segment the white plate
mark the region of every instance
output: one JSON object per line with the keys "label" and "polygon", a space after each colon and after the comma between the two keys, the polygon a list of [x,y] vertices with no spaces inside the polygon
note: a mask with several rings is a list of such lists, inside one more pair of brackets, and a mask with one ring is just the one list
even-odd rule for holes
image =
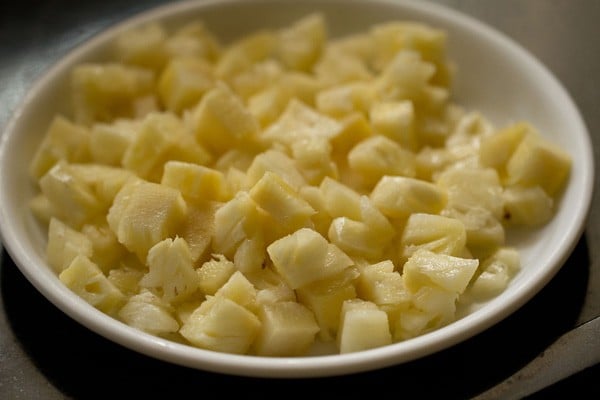
{"label": "white plate", "polygon": [[[0,232],[4,246],[27,279],[56,306],[75,320],[106,338],[146,355],[193,368],[239,375],[271,377],[302,377],[335,375],[370,370],[417,359],[461,342],[500,321],[533,297],[558,271],[580,237],[590,205],[593,186],[593,159],[590,138],[579,112],[567,92],[551,73],[525,50],[502,34],[475,20],[445,7],[421,1],[383,0],[362,1],[354,0],[305,1],[301,2],[266,0],[203,1],[172,3],[141,14],[109,29],[78,47],[46,73],[31,89],[9,122],[0,143]],[[160,20],[169,25],[200,16],[218,36],[227,40],[265,26],[276,27],[283,26],[303,15],[316,10],[322,11],[327,18],[331,34],[338,35],[363,30],[376,23],[397,19],[423,21],[448,31],[449,57],[458,65],[458,77],[454,88],[457,102],[467,107],[479,110],[498,125],[523,118],[530,121],[573,156],[572,173],[553,220],[546,226],[517,243],[522,255],[523,268],[504,293],[477,310],[448,326],[414,339],[384,347],[358,353],[291,358],[268,358],[211,352],[157,338],[129,327],[101,313],[76,296],[59,281],[44,260],[45,234],[26,207],[34,192],[26,171],[34,150],[52,117],[58,112],[66,111],[67,103],[63,92],[71,66],[89,60],[102,60],[107,54],[108,45],[120,31],[151,20]]]}

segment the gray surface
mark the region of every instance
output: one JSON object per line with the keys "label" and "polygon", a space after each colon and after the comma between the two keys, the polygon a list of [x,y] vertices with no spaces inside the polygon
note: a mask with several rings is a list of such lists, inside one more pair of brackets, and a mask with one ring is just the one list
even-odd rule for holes
{"label": "gray surface", "polygon": [[[535,357],[543,348],[566,330],[600,313],[600,201],[595,193],[585,233],[572,255],[558,274],[543,291],[515,314],[488,331],[441,353],[400,366],[347,377],[297,381],[283,380],[271,381],[265,386],[265,380],[233,377],[191,370],[156,361],[111,343],[75,323],[50,304],[28,283],[4,252],[0,264],[0,399],[122,398],[203,396],[218,393],[207,388],[216,384],[221,395],[241,388],[255,394],[272,392],[280,395],[316,393],[329,389],[337,391],[354,384],[377,395],[382,391],[400,396],[420,394],[424,399],[442,395],[446,399],[465,399],[504,379]],[[510,36],[529,50],[555,74],[574,98],[592,135],[596,160],[600,153],[600,53],[600,30],[597,25],[600,20],[600,1],[592,0],[504,0],[436,0],[441,3],[478,18]],[[0,4],[0,126],[5,123],[34,78],[71,48],[109,24],[160,2],[155,0],[85,2],[64,0],[24,1]],[[577,398],[600,398],[600,369],[597,365],[536,394],[531,398],[563,398],[578,392]],[[324,386],[315,390],[313,382]]]}

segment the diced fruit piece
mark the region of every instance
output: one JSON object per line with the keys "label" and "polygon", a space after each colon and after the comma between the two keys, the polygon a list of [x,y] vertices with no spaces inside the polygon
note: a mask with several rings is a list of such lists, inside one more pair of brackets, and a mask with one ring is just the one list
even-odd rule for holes
{"label": "diced fruit piece", "polygon": [[260,271],[264,266],[267,258],[265,241],[262,234],[257,234],[254,236],[243,240],[238,247],[234,256],[234,263],[237,269],[245,274],[251,274]]}
{"label": "diced fruit piece", "polygon": [[415,213],[410,216],[407,221],[402,234],[400,242],[400,255],[405,259],[411,257],[418,249],[425,249],[442,254],[454,255],[456,256],[462,254],[466,241],[466,233],[464,225],[461,221],[456,219],[442,216],[422,213]]}
{"label": "diced fruit piece", "polygon": [[198,164],[207,164],[211,159],[211,155],[200,145],[194,139],[186,130],[182,122],[175,115],[168,113],[152,113],[145,117],[139,131],[127,149],[123,157],[122,163],[124,167],[133,171],[141,178],[155,182],[160,182],[163,172],[163,165],[170,160],[176,160],[190,162]]}
{"label": "diced fruit piece", "polygon": [[59,160],[63,160],[67,162],[80,162],[89,161],[89,152],[90,132],[86,127],[74,123],[62,115],[57,115],[52,121],[47,130],[41,143],[37,148],[29,167],[29,173],[32,178],[38,180],[56,164]]}
{"label": "diced fruit piece", "polygon": [[466,245],[473,255],[479,258],[484,256],[498,247],[504,245],[505,241],[505,231],[504,227],[501,223],[488,209],[481,207],[470,207],[457,207],[445,210],[441,214],[447,217],[457,219],[463,223],[466,233]]}
{"label": "diced fruit piece", "polygon": [[165,63],[167,58],[165,43],[168,34],[162,25],[158,23],[148,23],[134,29],[130,29],[120,34],[115,41],[116,58],[123,63],[130,64],[152,69],[157,71],[161,70]]}
{"label": "diced fruit piece", "polygon": [[110,227],[117,236],[118,240],[142,260],[146,260],[146,254],[151,247],[174,234],[180,226],[186,214],[187,206],[179,191],[170,187],[150,182],[138,181],[124,185],[115,198],[114,202],[107,215],[107,220]]}
{"label": "diced fruit piece", "polygon": [[308,308],[301,304],[294,301],[284,301],[260,305],[258,316],[261,322],[261,327],[259,332],[253,345],[253,352],[258,355],[265,356],[297,356],[304,355],[315,341],[315,337],[319,329],[318,325],[313,314]]}
{"label": "diced fruit piece", "polygon": [[81,178],[76,175],[71,167],[63,161],[61,161],[52,167],[39,181],[42,194],[47,198],[53,210],[58,218],[72,226],[77,228],[99,216],[105,211],[105,206],[98,198],[92,189]]}
{"label": "diced fruit piece", "polygon": [[327,211],[325,200],[319,187],[309,185],[305,185],[299,191],[299,195],[307,201],[316,212],[311,218],[314,229],[326,238],[332,219]]}
{"label": "diced fruit piece", "polygon": [[198,285],[203,294],[208,295],[213,295],[226,283],[236,270],[234,263],[232,262],[222,255],[213,255],[213,258],[203,263],[203,265],[197,270],[198,280]]}
{"label": "diced fruit piece", "polygon": [[481,142],[479,150],[480,161],[483,166],[495,168],[503,178],[506,174],[506,165],[508,161],[512,156],[517,147],[526,136],[538,134],[529,123],[522,122],[518,122],[508,126],[485,138]]}
{"label": "diced fruit piece", "polygon": [[316,211],[290,186],[277,174],[267,170],[263,176],[252,188],[249,193],[251,198],[256,202],[256,204],[272,216],[281,229],[285,232],[292,232],[302,227],[310,226],[310,218]]}
{"label": "diced fruit piece", "polygon": [[417,141],[414,121],[415,119],[415,110],[412,102],[408,100],[396,101],[378,102],[373,104],[369,111],[369,119],[375,131],[391,139],[399,144],[405,149],[415,150],[417,146]]}
{"label": "diced fruit piece", "polygon": [[296,296],[295,291],[290,288],[279,274],[269,267],[266,267],[249,274],[249,278],[257,289],[257,295],[256,300],[259,305],[276,303],[279,302],[296,302]]}
{"label": "diced fruit piece", "polygon": [[572,162],[569,154],[558,145],[540,137],[533,137],[529,136],[520,143],[507,163],[507,182],[512,185],[532,186],[539,185],[551,196],[555,194],[563,187],[570,172]]}
{"label": "diced fruit piece", "polygon": [[215,212],[214,223],[214,232],[212,240],[212,246],[214,251],[224,255],[229,258],[232,258],[238,246],[246,239],[252,237],[263,229],[262,224],[263,220],[257,205],[252,199],[248,193],[244,191],[239,191],[232,199],[225,203]]}
{"label": "diced fruit piece", "polygon": [[348,52],[341,51],[339,48],[329,46],[315,64],[313,70],[316,77],[327,87],[343,84],[348,82],[365,81],[371,80],[373,75],[364,61],[359,57]]}
{"label": "diced fruit piece", "polygon": [[326,239],[317,232],[308,228],[301,228],[295,232],[275,241],[267,247],[267,251],[277,271],[292,289],[296,289],[307,284],[333,276],[354,263],[351,259],[335,245],[328,243]]}
{"label": "diced fruit piece", "polygon": [[423,285],[412,295],[412,302],[415,308],[422,311],[430,317],[426,327],[430,330],[441,327],[455,320],[456,306],[456,302],[459,294],[457,292],[448,290],[435,286]]}
{"label": "diced fruit piece", "polygon": [[148,270],[146,269],[138,268],[128,265],[122,265],[118,268],[111,269],[108,273],[108,280],[126,296],[131,296],[140,292],[139,282]]}
{"label": "diced fruit piece", "polygon": [[48,232],[48,241],[46,247],[46,258],[49,264],[58,274],[68,267],[75,258],[80,255],[90,258],[93,253],[93,246],[91,240],[84,234],[73,229],[56,218],[52,218],[49,223]]}
{"label": "diced fruit piece", "polygon": [[53,217],[56,217],[56,213],[54,210],[52,205],[47,197],[43,193],[39,193],[30,200],[28,204],[29,208],[38,221],[48,224]]}
{"label": "diced fruit piece", "polygon": [[479,272],[468,289],[468,294],[478,300],[486,300],[499,294],[506,289],[510,281],[520,269],[520,257],[517,249],[506,247],[501,247],[493,254],[482,262],[479,268]]}
{"label": "diced fruit piece", "polygon": [[362,115],[366,115],[376,99],[375,89],[370,81],[352,82],[334,86],[322,90],[316,95],[315,104],[317,110],[332,117],[341,118],[358,112]]}
{"label": "diced fruit piece", "polygon": [[369,264],[360,268],[360,275],[356,282],[357,293],[360,298],[373,302],[379,306],[390,305],[398,305],[409,302],[410,296],[404,287],[402,277],[399,272],[395,270],[394,264],[390,260],[386,260],[373,264]]}
{"label": "diced fruit piece", "polygon": [[145,332],[156,335],[160,335],[177,332],[179,328],[179,324],[173,315],[173,308],[147,289],[143,289],[140,293],[130,297],[125,305],[119,310],[118,315],[120,319],[128,325]]}
{"label": "diced fruit piece", "polygon": [[194,106],[198,103],[204,94],[214,86],[215,82],[214,74],[211,66],[207,61],[197,58],[178,58],[170,61],[161,73],[158,83],[158,91],[161,100],[168,110],[178,114],[185,110]]}
{"label": "diced fruit piece", "polygon": [[[465,113],[458,118],[449,136],[445,142],[445,147],[450,148],[458,146],[467,145],[480,149],[480,155],[488,153],[490,149],[482,152],[482,143],[486,142],[490,137],[495,135],[496,133],[492,124],[482,113],[475,111]],[[483,166],[491,167],[493,165],[488,165],[481,160]],[[487,158],[491,154],[486,154]]]}
{"label": "diced fruit piece", "polygon": [[355,220],[362,220],[361,201],[361,195],[350,187],[336,180],[329,177],[325,177],[319,187],[323,197],[323,201],[327,211],[331,217],[346,217]]}
{"label": "diced fruit piece", "polygon": [[126,120],[118,120],[112,123],[97,123],[92,126],[89,145],[91,156],[94,161],[105,165],[120,166],[123,157],[127,149],[138,131],[140,123],[136,120]]}
{"label": "diced fruit piece", "polygon": [[327,33],[324,19],[322,14],[318,13],[314,13],[304,17],[279,32],[279,39],[276,54],[277,57],[287,68],[296,70],[309,71],[320,56],[327,37]]}
{"label": "diced fruit piece", "polygon": [[357,298],[356,288],[355,290],[354,282],[359,275],[359,270],[355,267],[348,267],[339,273],[326,278],[301,287],[296,290],[298,301],[308,307],[314,314],[320,329],[317,336],[324,341],[329,341],[334,340],[337,334],[339,327],[341,309],[345,300]]}
{"label": "diced fruit piece", "polygon": [[209,202],[197,206],[188,204],[186,214],[183,221],[176,231],[176,235],[183,238],[187,242],[194,266],[197,266],[200,261],[205,259],[208,254],[215,228],[214,221],[216,211],[221,203]]}
{"label": "diced fruit piece", "polygon": [[259,128],[258,123],[246,108],[241,99],[225,83],[218,83],[203,96],[200,102],[191,112],[191,123],[196,139],[204,146],[215,154],[221,154],[232,148],[248,146],[252,147]]}
{"label": "diced fruit piece", "polygon": [[225,297],[254,312],[257,310],[256,297],[257,293],[256,289],[250,281],[239,271],[235,271],[223,285],[215,293],[215,297]]}
{"label": "diced fruit piece", "polygon": [[305,185],[306,181],[297,168],[296,162],[285,153],[277,150],[271,149],[256,155],[252,161],[246,172],[247,178],[246,186],[252,187],[260,180],[267,171],[273,172],[282,178],[289,185],[296,190]]}
{"label": "diced fruit piece", "polygon": [[399,176],[390,176],[386,175],[381,178],[369,196],[374,205],[385,215],[392,218],[407,218],[410,214],[417,213],[437,214],[445,207],[447,200],[447,192],[439,186],[424,180]]}
{"label": "diced fruit piece", "polygon": [[436,67],[433,64],[422,59],[421,55],[416,51],[405,49],[397,52],[382,72],[376,79],[377,89],[380,97],[384,100],[410,100],[417,103],[423,100],[427,88],[430,80],[434,76]]}
{"label": "diced fruit piece", "polygon": [[502,195],[503,199],[504,207],[503,221],[509,224],[514,225],[539,226],[549,221],[553,214],[554,208],[554,200],[540,186],[524,187],[513,186],[505,188]]}
{"label": "diced fruit piece", "polygon": [[104,223],[100,224],[87,224],[82,227],[81,231],[90,241],[92,245],[92,254],[87,256],[106,274],[110,270],[119,266],[120,260],[126,255],[127,251],[118,241],[114,232]]}
{"label": "diced fruit piece", "polygon": [[291,148],[294,143],[303,139],[320,138],[328,140],[337,135],[341,129],[340,123],[336,120],[330,117],[320,113],[300,100],[293,98],[287,104],[287,106],[277,121],[266,128],[261,134],[262,139],[268,142],[281,144]]}
{"label": "diced fruit piece", "polygon": [[432,286],[439,287],[447,291],[460,294],[465,290],[478,267],[479,263],[478,259],[468,259],[442,254],[434,253],[428,250],[422,249],[413,254],[404,265],[402,274],[405,287],[414,294],[423,286]]}
{"label": "diced fruit piece", "polygon": [[201,305],[191,314],[180,330],[181,335],[198,347],[215,351],[238,354],[244,354],[248,352],[260,329],[261,323],[257,316],[242,306],[223,296],[205,300],[204,304],[210,300],[210,305],[205,307]]}
{"label": "diced fruit piece", "polygon": [[413,307],[400,313],[396,319],[392,326],[393,336],[393,341],[402,341],[421,335],[429,330],[428,325],[432,317],[431,315],[424,311]]}
{"label": "diced fruit piece", "polygon": [[225,178],[222,172],[197,164],[171,160],[165,163],[162,177],[161,184],[178,189],[183,196],[196,201],[224,201],[228,199],[229,195],[225,182]]}
{"label": "diced fruit piece", "polygon": [[338,173],[336,164],[331,159],[331,147],[330,142],[322,138],[311,138],[313,139],[301,140],[292,145],[292,153],[294,158],[297,162],[300,171],[308,183],[312,185],[318,185],[326,175],[333,178],[337,178]]}
{"label": "diced fruit piece", "polygon": [[171,239],[167,238],[153,246],[148,252],[147,261],[149,268],[149,272],[144,276],[140,282],[140,286],[148,288],[157,288],[162,295],[162,299],[169,303],[183,300],[195,293],[198,288],[198,276],[193,268],[191,256],[188,246],[184,239],[180,238]]}
{"label": "diced fruit piece", "polygon": [[72,93],[75,121],[87,125],[97,122],[110,122],[117,118],[130,118],[135,117],[135,104],[136,100],[149,94],[154,90],[154,75],[152,71],[142,68],[115,63],[105,64],[83,64],[75,67],[72,73]]}
{"label": "diced fruit piece", "polygon": [[390,332],[387,314],[378,308],[377,305],[371,302],[358,299],[346,300],[343,304],[340,317],[340,327],[337,336],[339,350],[341,354],[366,350],[387,345],[392,343],[392,337]]}
{"label": "diced fruit piece", "polygon": [[221,52],[221,45],[218,39],[206,26],[202,20],[193,20],[179,27],[166,39],[165,46],[167,54],[170,58],[197,57],[205,59],[212,62],[216,60]]}
{"label": "diced fruit piece", "polygon": [[116,195],[127,182],[135,180],[135,175],[130,171],[117,167],[107,166],[99,164],[91,164],[85,163],[83,164],[69,164],[68,169],[75,179],[80,181],[88,187],[102,205],[103,210],[107,210],[112,204]]}
{"label": "diced fruit piece", "polygon": [[78,255],[73,260],[70,265],[59,274],[59,279],[76,294],[94,307],[107,314],[114,315],[122,306],[126,300],[125,296],[110,282],[98,267],[84,255]]}
{"label": "diced fruit piece", "polygon": [[502,193],[503,189],[497,171],[491,168],[462,168],[457,167],[445,169],[436,179],[436,183],[446,190],[448,195],[448,199],[447,208],[456,208],[460,210],[470,208],[484,208],[490,211],[495,218],[500,219],[502,215]]}
{"label": "diced fruit piece", "polygon": [[411,151],[404,148],[391,139],[381,135],[376,135],[362,141],[352,148],[348,154],[348,161],[350,168],[358,173],[366,185],[373,186],[385,175],[397,175],[410,177],[414,177],[416,173],[416,166],[415,155]]}

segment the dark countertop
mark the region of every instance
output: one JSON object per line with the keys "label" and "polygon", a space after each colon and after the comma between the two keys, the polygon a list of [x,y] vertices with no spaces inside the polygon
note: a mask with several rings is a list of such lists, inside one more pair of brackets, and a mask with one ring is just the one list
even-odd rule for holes
{"label": "dark countertop", "polygon": [[[0,261],[0,399],[174,398],[226,395],[232,390],[242,395],[275,395],[343,393],[345,388],[364,388],[370,393],[387,397],[389,393],[400,398],[424,398],[465,399],[500,381],[527,363],[563,332],[600,313],[600,200],[596,192],[584,234],[570,257],[556,276],[540,293],[514,314],[490,329],[464,342],[429,357],[397,366],[355,375],[320,379],[272,380],[237,377],[194,370],[169,364],[139,354],[108,341],[72,320],[47,301],[23,276],[6,253],[2,251]],[[600,27],[600,0],[436,0],[441,3],[475,17],[505,33],[529,50],[555,74],[572,96],[581,111],[592,137],[595,159],[600,161]],[[110,24],[164,1],[152,0],[110,0],[85,2],[74,0],[22,0],[2,3],[0,9],[0,126],[3,126],[35,77],[74,46]],[[537,393],[529,398],[540,399],[575,397],[579,399],[600,398],[600,365],[596,365]],[[600,177],[597,165],[595,181],[597,188]]]}

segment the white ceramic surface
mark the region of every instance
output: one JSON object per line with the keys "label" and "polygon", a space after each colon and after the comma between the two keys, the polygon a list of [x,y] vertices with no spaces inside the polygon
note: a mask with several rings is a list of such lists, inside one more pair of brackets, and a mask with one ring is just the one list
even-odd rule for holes
{"label": "white ceramic surface", "polygon": [[[534,296],[559,270],[580,237],[589,208],[593,187],[593,159],[589,135],[577,108],[566,91],[550,72],[525,50],[502,34],[471,18],[439,5],[421,1],[389,0],[311,0],[299,2],[268,0],[209,0],[172,3],[144,13],[115,26],[78,47],[36,82],[9,122],[0,139],[0,231],[2,243],[27,279],[58,308],[80,323],[108,339],[149,356],[189,367],[231,374],[267,377],[302,377],[335,375],[370,370],[417,359],[465,340],[505,318]],[[67,102],[63,94],[70,67],[83,61],[104,59],[108,45],[117,33],[134,25],[157,19],[168,25],[199,17],[221,38],[228,40],[261,27],[282,27],[302,15],[315,10],[323,11],[332,36],[363,30],[376,23],[397,19],[423,21],[448,31],[449,55],[458,65],[458,74],[454,89],[455,100],[468,108],[476,108],[498,125],[526,118],[573,156],[572,174],[553,220],[545,227],[514,242],[521,252],[523,268],[503,294],[450,325],[415,339],[359,353],[291,358],[268,358],[217,353],[175,343],[142,333],[101,313],[76,296],[60,282],[44,261],[45,233],[29,212],[26,204],[35,191],[27,176],[27,168],[35,148],[53,115],[67,110]]]}

